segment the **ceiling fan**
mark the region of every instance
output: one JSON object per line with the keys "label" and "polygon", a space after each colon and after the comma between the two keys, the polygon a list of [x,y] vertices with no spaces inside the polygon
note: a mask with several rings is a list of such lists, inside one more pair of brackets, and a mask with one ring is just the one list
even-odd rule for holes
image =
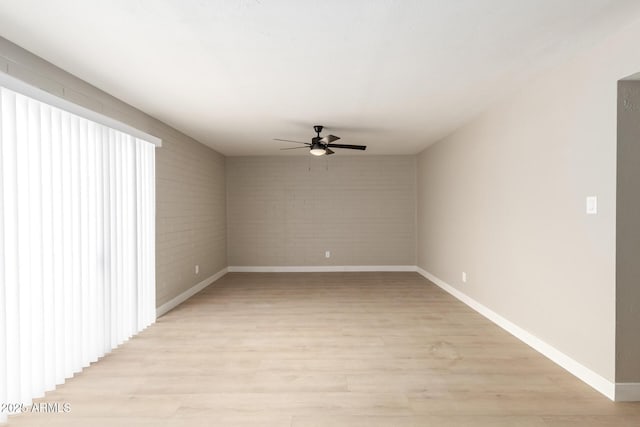
{"label": "ceiling fan", "polygon": [[324,126],[318,125],[313,126],[314,130],[318,135],[312,138],[311,143],[305,142],[282,139],[273,139],[277,141],[290,142],[301,144],[305,146],[286,148],[282,148],[279,150],[289,150],[309,147],[310,154],[317,156],[334,154],[334,152],[331,148],[351,149],[360,150],[366,150],[366,146],[358,145],[336,144],[332,143],[340,139],[340,138],[334,135],[330,135],[323,137],[320,136]]}

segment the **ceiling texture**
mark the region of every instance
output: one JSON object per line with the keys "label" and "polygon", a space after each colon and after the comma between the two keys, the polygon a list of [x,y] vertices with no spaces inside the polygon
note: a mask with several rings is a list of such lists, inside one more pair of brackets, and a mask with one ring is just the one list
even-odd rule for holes
{"label": "ceiling texture", "polygon": [[414,154],[458,128],[497,101],[526,83],[532,76],[585,49],[640,17],[639,0],[180,0],[0,0],[0,35],[226,155],[295,155],[307,150],[278,151],[289,144],[275,142],[273,138],[308,140],[314,135],[312,125],[325,125],[325,132],[341,136],[341,143],[369,145],[365,154]]}

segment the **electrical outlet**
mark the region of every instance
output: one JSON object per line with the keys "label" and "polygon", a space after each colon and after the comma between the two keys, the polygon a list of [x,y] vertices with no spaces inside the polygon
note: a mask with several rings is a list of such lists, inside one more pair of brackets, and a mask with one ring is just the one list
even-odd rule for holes
{"label": "electrical outlet", "polygon": [[465,283],[467,282],[467,274],[466,272],[462,272],[462,282]]}
{"label": "electrical outlet", "polygon": [[195,265],[195,274],[199,274],[199,265]]}
{"label": "electrical outlet", "polygon": [[330,258],[331,254],[330,251],[326,250],[328,251],[325,251],[325,258]]}

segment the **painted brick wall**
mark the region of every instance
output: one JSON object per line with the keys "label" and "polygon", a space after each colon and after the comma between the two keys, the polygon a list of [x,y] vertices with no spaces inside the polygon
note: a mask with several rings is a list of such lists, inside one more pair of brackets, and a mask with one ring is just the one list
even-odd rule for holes
{"label": "painted brick wall", "polygon": [[[331,157],[314,158],[310,156],[280,157],[227,157],[228,227],[228,260],[230,266],[405,265],[415,265],[415,178],[415,156],[348,156],[341,152]],[[323,257],[326,250],[331,250],[331,259]]]}
{"label": "painted brick wall", "polygon": [[[226,229],[225,158],[204,145],[181,139],[175,139],[156,152],[157,230],[157,303],[160,305],[204,279],[211,276],[227,266],[226,255]],[[195,274],[195,265],[199,266],[199,274]]]}

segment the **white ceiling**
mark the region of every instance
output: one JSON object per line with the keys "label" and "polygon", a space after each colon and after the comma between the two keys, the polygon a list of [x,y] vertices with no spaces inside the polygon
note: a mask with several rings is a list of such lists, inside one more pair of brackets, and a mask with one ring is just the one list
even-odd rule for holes
{"label": "white ceiling", "polygon": [[328,132],[342,137],[342,143],[368,145],[367,154],[413,154],[456,129],[500,97],[522,85],[532,74],[582,50],[640,16],[639,0],[214,0],[1,0],[0,5],[0,35],[227,155],[300,153],[306,150],[277,151],[286,144],[274,142],[272,138],[307,140],[313,136],[312,124],[324,124]]}

